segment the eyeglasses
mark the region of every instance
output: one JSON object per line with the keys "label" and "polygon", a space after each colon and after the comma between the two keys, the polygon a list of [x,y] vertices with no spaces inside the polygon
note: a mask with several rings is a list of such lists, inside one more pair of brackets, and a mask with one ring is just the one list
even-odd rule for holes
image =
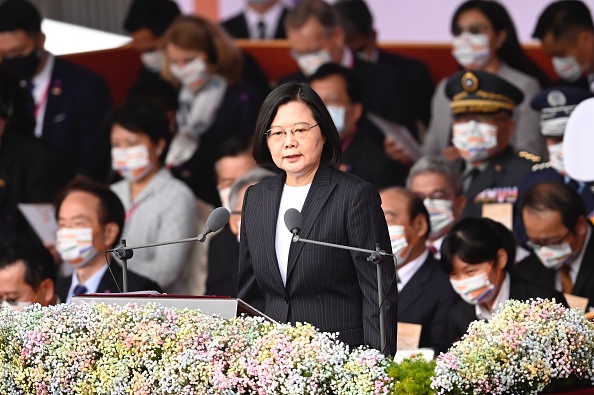
{"label": "eyeglasses", "polygon": [[281,126],[274,127],[266,131],[265,133],[270,140],[279,142],[284,140],[289,132],[297,139],[304,138],[310,130],[319,124],[311,125],[304,123],[298,123],[294,125],[293,129],[285,130]]}
{"label": "eyeglasses", "polygon": [[555,239],[557,240],[544,239],[537,240],[535,239],[529,240],[525,243],[533,249],[546,246],[550,247],[559,245],[571,234],[571,230],[569,230],[562,237]]}

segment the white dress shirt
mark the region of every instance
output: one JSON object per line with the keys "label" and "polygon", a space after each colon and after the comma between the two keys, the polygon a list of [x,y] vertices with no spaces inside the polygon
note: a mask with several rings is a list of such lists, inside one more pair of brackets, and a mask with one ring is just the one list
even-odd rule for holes
{"label": "white dress shirt", "polygon": [[487,320],[491,318],[492,314],[496,311],[498,307],[510,298],[510,278],[509,274],[505,271],[505,278],[492,306],[491,310],[486,309],[483,305],[479,304],[475,305],[475,310],[477,318]]}
{"label": "white dress shirt", "polygon": [[423,264],[427,258],[429,254],[428,249],[425,249],[421,255],[398,269],[398,291],[400,292]]}
{"label": "white dress shirt", "polygon": [[36,116],[35,137],[42,137],[44,117],[48,99],[51,94],[50,89],[51,77],[55,60],[54,56],[48,52],[45,64],[42,70],[37,75],[32,78],[31,82],[33,85],[32,95],[35,103]]}
{"label": "white dress shirt", "polygon": [[101,268],[82,284],[79,280],[76,271],[72,275],[72,280],[71,285],[68,292],[67,298],[65,302],[70,304],[74,289],[78,285],[84,285],[87,289],[87,293],[96,293],[102,278],[108,269],[108,265],[104,264]]}
{"label": "white dress shirt", "polygon": [[251,39],[260,39],[260,30],[259,26],[260,22],[263,22],[265,27],[265,39],[271,40],[275,38],[275,34],[279,23],[282,23],[281,18],[283,7],[280,1],[279,1],[262,15],[249,7],[245,11],[245,16],[248,28],[248,31]]}

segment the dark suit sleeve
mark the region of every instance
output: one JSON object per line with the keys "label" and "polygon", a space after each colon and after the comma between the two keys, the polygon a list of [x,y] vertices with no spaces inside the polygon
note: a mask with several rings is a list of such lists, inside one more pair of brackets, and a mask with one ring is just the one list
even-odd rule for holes
{"label": "dark suit sleeve", "polygon": [[[385,219],[381,207],[381,201],[378,193],[371,183],[361,183],[356,188],[351,196],[351,202],[347,216],[347,232],[351,245],[368,249],[379,243],[381,248],[386,251],[390,251],[391,247]],[[375,265],[367,261],[368,253],[352,252],[351,255],[356,268],[359,285],[363,294],[362,314],[365,343],[381,351],[377,284],[377,275]],[[396,350],[397,304],[397,288],[388,289],[394,277],[395,267],[391,260],[385,260],[381,265],[383,290],[385,297],[383,304],[385,313],[386,343],[390,354],[394,354]]]}
{"label": "dark suit sleeve", "polygon": [[246,223],[252,219],[247,218],[250,212],[255,211],[250,209],[251,205],[249,201],[250,190],[253,188],[249,187],[246,191],[244,197],[242,213],[243,218],[241,222],[240,237],[239,269],[238,272],[238,297],[257,309],[261,311],[265,311],[265,301],[256,279],[251,260],[249,241],[249,236],[246,232]]}

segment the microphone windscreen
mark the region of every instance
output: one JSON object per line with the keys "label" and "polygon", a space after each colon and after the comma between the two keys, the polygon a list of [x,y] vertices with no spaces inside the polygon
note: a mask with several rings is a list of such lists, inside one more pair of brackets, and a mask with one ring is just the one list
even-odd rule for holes
{"label": "microphone windscreen", "polygon": [[206,226],[210,231],[215,232],[224,227],[228,222],[230,217],[230,213],[226,208],[222,207],[218,207],[212,211],[208,218],[206,222]]}
{"label": "microphone windscreen", "polygon": [[296,228],[297,233],[302,229],[303,219],[301,213],[297,209],[291,208],[285,212],[284,217],[285,224],[288,229],[292,234]]}

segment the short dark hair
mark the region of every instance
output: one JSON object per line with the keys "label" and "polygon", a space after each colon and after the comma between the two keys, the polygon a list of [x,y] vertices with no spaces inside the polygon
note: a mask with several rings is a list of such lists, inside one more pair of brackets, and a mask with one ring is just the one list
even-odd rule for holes
{"label": "short dark hair", "polygon": [[456,256],[468,264],[478,264],[495,260],[498,252],[502,248],[506,251],[508,258],[506,269],[515,263],[516,243],[513,234],[505,226],[500,223],[487,218],[479,218],[469,217],[462,220],[453,226],[451,230],[446,236],[441,247],[441,267],[447,274],[451,273],[453,267],[452,261]]}
{"label": "short dark hair", "polygon": [[574,0],[561,0],[549,4],[540,15],[532,35],[533,38],[542,40],[546,34],[550,32],[556,40],[568,33],[575,31],[584,29],[594,31],[594,25],[590,11],[586,5],[582,1]]}
{"label": "short dark hair", "polygon": [[215,155],[215,162],[216,162],[225,157],[236,157],[245,154],[251,154],[252,150],[252,142],[250,137],[244,136],[233,136],[223,141],[218,148]]}
{"label": "short dark hair", "polygon": [[168,0],[134,0],[130,6],[124,24],[124,28],[127,32],[132,33],[144,28],[148,29],[157,37],[161,37],[177,16],[181,15],[179,7],[174,1]]}
{"label": "short dark hair", "polygon": [[25,267],[25,272],[24,281],[33,288],[33,290],[37,291],[42,281],[46,279],[51,279],[55,284],[57,276],[57,269],[53,258],[49,251],[37,241],[26,237],[17,237],[10,240],[0,247],[0,270],[15,265],[18,261],[22,261]]}
{"label": "short dark hair", "polygon": [[339,18],[334,8],[322,0],[303,0],[296,5],[293,9],[289,11],[284,21],[286,30],[293,29],[299,29],[312,17],[316,19],[324,28],[327,34],[333,31],[336,27],[340,26]]}
{"label": "short dark hair", "polygon": [[116,223],[119,228],[118,234],[112,246],[113,248],[119,243],[125,222],[125,209],[119,197],[112,191],[108,185],[94,180],[85,175],[77,175],[65,188],[58,193],[55,203],[56,211],[56,218],[58,218],[62,203],[69,194],[75,192],[85,192],[97,197],[99,200],[98,217],[100,225],[105,225],[112,222]]}
{"label": "short dark hair", "polygon": [[155,143],[163,139],[167,142],[170,136],[168,119],[163,108],[158,105],[148,98],[137,98],[125,102],[119,107],[112,111],[108,119],[108,124],[110,128],[117,124],[134,133],[141,134],[145,134]]}
{"label": "short dark hair", "polygon": [[334,4],[334,7],[347,37],[351,37],[358,34],[369,38],[374,32],[373,23],[373,17],[365,1],[361,0],[340,0]]}
{"label": "short dark hair", "polygon": [[8,0],[0,4],[0,32],[22,30],[29,35],[37,34],[41,32],[41,16],[37,8],[32,4],[24,0]]}
{"label": "short dark hair", "polygon": [[318,68],[316,72],[307,79],[308,83],[310,84],[314,81],[321,80],[331,76],[337,75],[343,78],[345,82],[348,95],[351,103],[359,103],[363,102],[364,90],[363,84],[354,72],[338,64],[332,63],[326,63]]}
{"label": "short dark hair", "polygon": [[425,219],[427,224],[427,230],[424,236],[426,239],[431,231],[430,217],[427,209],[422,199],[416,194],[410,190],[403,187],[390,187],[380,190],[380,194],[385,192],[392,191],[397,193],[401,195],[407,199],[407,213],[411,222],[421,214]]}
{"label": "short dark hair", "polygon": [[560,213],[563,225],[573,232],[580,217],[586,216],[586,210],[583,202],[580,196],[576,190],[562,182],[544,182],[535,185],[528,189],[521,201],[520,206],[520,214],[526,209],[527,210],[538,212],[547,211],[555,211]]}
{"label": "short dark hair", "polygon": [[161,78],[154,76],[147,76],[139,79],[128,91],[127,100],[134,100],[144,98],[152,101],[163,108],[164,111],[169,112],[171,111],[176,112],[178,108],[178,91],[173,85]]}
{"label": "short dark hair", "polygon": [[340,161],[342,150],[340,139],[335,125],[326,107],[323,102],[313,89],[306,83],[289,82],[277,87],[267,96],[262,105],[256,122],[253,155],[257,163],[269,166],[274,164],[266,142],[267,138],[266,132],[270,127],[277,113],[279,107],[291,102],[300,102],[309,107],[317,123],[322,134],[326,138],[321,155],[321,164],[326,164],[336,167]]}

